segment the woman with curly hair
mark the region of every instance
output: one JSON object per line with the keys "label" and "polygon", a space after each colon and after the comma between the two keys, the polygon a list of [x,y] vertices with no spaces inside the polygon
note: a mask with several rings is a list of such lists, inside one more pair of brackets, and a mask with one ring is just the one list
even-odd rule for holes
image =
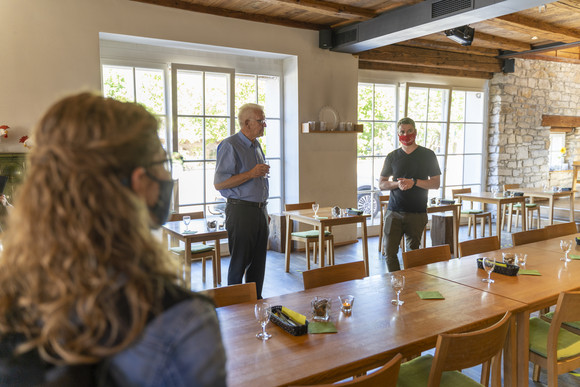
{"label": "woman with curly hair", "polygon": [[27,385],[45,384],[64,385],[211,386],[225,385],[225,356],[214,306],[205,298],[176,286],[175,269],[169,265],[164,249],[151,233],[150,227],[162,224],[167,218],[173,183],[167,166],[169,161],[157,135],[157,120],[141,106],[85,93],[63,99],[50,108],[35,130],[35,146],[30,152],[27,176],[19,192],[3,240],[4,248],[0,260],[0,384]]}

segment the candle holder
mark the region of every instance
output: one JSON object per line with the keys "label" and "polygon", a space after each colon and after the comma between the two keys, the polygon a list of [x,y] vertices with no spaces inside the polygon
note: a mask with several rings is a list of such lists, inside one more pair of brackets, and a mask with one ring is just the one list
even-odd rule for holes
{"label": "candle holder", "polygon": [[351,315],[352,311],[352,308],[354,300],[354,296],[350,295],[342,295],[338,296],[341,307],[341,309],[346,316]]}

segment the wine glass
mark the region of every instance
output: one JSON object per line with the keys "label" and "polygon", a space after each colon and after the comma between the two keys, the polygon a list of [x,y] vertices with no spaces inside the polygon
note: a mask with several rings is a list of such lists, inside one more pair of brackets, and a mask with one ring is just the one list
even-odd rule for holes
{"label": "wine glass", "polygon": [[572,241],[568,240],[561,240],[560,242],[560,246],[561,250],[565,253],[565,256],[559,260],[561,260],[567,262],[572,261],[570,260],[572,259],[568,258],[568,254],[571,249],[572,245]]}
{"label": "wine glass", "polygon": [[492,258],[484,257],[482,261],[483,267],[487,273],[489,277],[482,279],[483,282],[492,283],[495,281],[491,279],[491,274],[493,271],[496,263],[495,258]]}
{"label": "wine glass", "polygon": [[256,318],[261,325],[262,331],[256,334],[257,338],[265,341],[271,338],[271,334],[267,333],[265,328],[269,321],[270,317],[269,315],[270,311],[270,304],[263,302],[255,305],[255,314]]}
{"label": "wine glass", "polygon": [[397,299],[390,302],[394,305],[395,305],[399,306],[405,304],[403,303],[405,302],[400,300],[400,294],[403,289],[404,289],[405,281],[405,276],[403,275],[397,274],[393,274],[391,277],[391,285],[397,296]]}
{"label": "wine glass", "polygon": [[191,221],[191,217],[189,216],[183,216],[182,220],[186,227],[186,230],[188,230],[188,227]]}
{"label": "wine glass", "polygon": [[314,212],[314,217],[317,217],[317,213],[319,209],[319,204],[315,203],[316,204],[312,204],[312,208]]}
{"label": "wine glass", "polygon": [[494,197],[498,195],[497,194],[499,190],[500,189],[496,186],[492,186],[491,189],[491,191]]}
{"label": "wine glass", "polygon": [[[265,178],[269,179],[270,177],[270,169],[269,169],[265,176]],[[272,167],[270,165],[270,163],[267,159],[266,161],[265,159],[264,164],[268,165],[268,167]]]}

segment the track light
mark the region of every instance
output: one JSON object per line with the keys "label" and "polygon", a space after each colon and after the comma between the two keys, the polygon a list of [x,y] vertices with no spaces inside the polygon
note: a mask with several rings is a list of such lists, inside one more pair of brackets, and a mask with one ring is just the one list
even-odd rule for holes
{"label": "track light", "polygon": [[452,40],[464,46],[470,46],[473,40],[474,36],[474,28],[472,28],[467,25],[463,26],[445,30],[445,35]]}

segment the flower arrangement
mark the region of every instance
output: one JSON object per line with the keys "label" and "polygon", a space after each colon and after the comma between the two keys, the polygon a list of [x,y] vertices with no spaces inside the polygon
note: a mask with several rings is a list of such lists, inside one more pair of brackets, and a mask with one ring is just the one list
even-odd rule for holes
{"label": "flower arrangement", "polygon": [[8,130],[10,127],[6,125],[1,125],[0,128],[0,137],[7,138],[8,136]]}
{"label": "flower arrangement", "polygon": [[560,152],[562,156],[566,156],[566,151],[567,153],[566,147],[562,147],[560,150]]}

